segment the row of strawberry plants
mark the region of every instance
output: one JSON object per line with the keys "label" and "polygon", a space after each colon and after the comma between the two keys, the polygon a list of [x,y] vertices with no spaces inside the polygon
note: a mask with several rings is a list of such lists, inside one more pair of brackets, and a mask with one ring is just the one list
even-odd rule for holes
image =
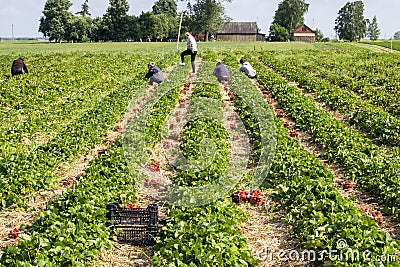
{"label": "row of strawberry plants", "polygon": [[[72,161],[81,154],[87,154],[97,144],[101,143],[106,133],[114,124],[118,123],[123,119],[123,115],[133,90],[138,84],[142,84],[142,77],[135,77],[126,79],[119,84],[120,88],[104,98],[96,107],[87,111],[77,120],[70,124],[56,136],[48,142],[35,148],[36,149],[27,154],[23,153],[7,154],[1,159],[1,174],[3,178],[1,181],[1,206],[4,208],[16,204],[23,204],[24,197],[40,189],[47,189],[51,187],[61,179],[55,174],[60,165]],[[145,68],[144,64],[137,67]]]}
{"label": "row of strawberry plants", "polygon": [[309,52],[288,54],[284,56],[279,56],[281,61],[290,61],[299,68],[309,71],[313,75],[341,88],[357,93],[363,99],[368,101],[395,116],[400,115],[400,108],[398,104],[400,99],[399,84],[396,66],[399,58],[393,54],[377,53],[362,50],[358,51],[350,51],[347,49],[343,51],[327,51]]}
{"label": "row of strawberry plants", "polygon": [[[400,244],[393,240],[385,233],[379,229],[376,223],[356,208],[350,200],[341,196],[333,184],[333,175],[316,157],[305,150],[296,139],[289,136],[288,131],[280,119],[275,118],[277,129],[277,145],[274,159],[269,172],[264,181],[263,188],[273,189],[273,197],[286,212],[285,218],[293,227],[295,235],[303,241],[303,245],[308,252],[315,251],[315,258],[312,253],[304,259],[319,264],[333,264],[337,266],[376,266],[372,259],[377,260],[381,255],[394,256],[400,248]],[[258,123],[256,115],[244,100],[238,99],[235,103],[240,116],[244,123],[249,125]],[[266,105],[257,89],[249,84],[244,92],[247,98],[258,100],[261,107]],[[274,81],[266,80],[262,70],[258,79],[265,83],[266,89],[278,86]],[[283,257],[289,258],[290,251],[285,251]],[[397,266],[388,260],[385,266]],[[368,256],[362,259],[364,251],[368,251]],[[345,247],[341,247],[343,240],[347,243]],[[384,260],[377,264],[384,264]],[[302,255],[300,250],[297,255]]]}
{"label": "row of strawberry plants", "polygon": [[23,204],[24,197],[38,190],[51,188],[61,180],[57,175],[57,170],[61,164],[71,162],[81,154],[87,154],[97,144],[101,143],[107,131],[115,124],[121,121],[132,90],[136,86],[138,81],[132,80],[130,84],[126,84],[121,88],[103,99],[99,105],[88,111],[80,118],[73,123],[68,125],[65,129],[48,142],[37,147],[28,153],[5,154],[1,161],[2,171],[1,189],[0,193],[2,200],[1,206],[4,208],[16,204]]}
{"label": "row of strawberry plants", "polygon": [[[44,72],[34,71],[23,77],[9,79],[3,85],[3,96],[5,101],[12,101],[10,106],[5,105],[5,113],[1,120],[0,133],[7,141],[7,146],[2,148],[8,152],[19,150],[27,151],[36,145],[45,142],[59,133],[70,123],[79,118],[83,114],[100,103],[102,98],[106,96],[118,88],[122,79],[127,74],[120,69],[127,68],[120,62],[131,61],[138,61],[139,55],[121,58],[121,57],[103,55],[102,57],[93,55],[83,57],[77,54],[71,54],[67,62],[62,61],[63,55],[55,55],[51,58],[51,62],[59,62],[58,67],[61,71],[56,71],[51,68]],[[19,92],[16,98],[10,95],[15,91]],[[90,64],[97,64],[90,68]],[[88,75],[89,68],[92,74]],[[36,58],[40,62],[41,58]]]}
{"label": "row of strawberry plants", "polygon": [[[196,118],[185,125],[185,129],[181,135],[180,149],[184,157],[192,163],[204,156],[201,152],[202,141],[206,139],[212,141],[215,145],[215,150],[213,156],[213,163],[198,170],[185,170],[177,169],[177,173],[176,177],[172,177],[172,181],[177,185],[194,186],[198,186],[204,183],[209,183],[214,181],[224,173],[229,162],[229,152],[226,148],[229,146],[228,139],[228,134],[222,124],[221,118],[223,105],[221,93],[219,88],[216,84],[196,83],[190,98],[194,101],[189,106],[189,117],[192,112],[197,112],[190,109],[201,109],[201,113],[206,113],[205,109],[210,109],[210,106],[202,105],[202,98],[210,98],[218,101],[220,107],[213,107],[213,111],[209,113],[211,116]],[[206,150],[211,150],[208,146]]]}
{"label": "row of strawberry plants", "polygon": [[[61,196],[53,199],[48,204],[46,210],[40,212],[32,226],[28,226],[26,235],[20,235],[18,245],[6,248],[0,260],[0,266],[90,266],[93,261],[98,260],[101,248],[111,248],[110,231],[106,224],[106,203],[114,201],[124,203],[133,201],[135,196],[134,185],[134,175],[130,173],[125,163],[122,143],[119,139],[114,145],[107,150],[106,154],[101,155],[93,161],[82,176]],[[21,230],[26,226],[20,226]]]}
{"label": "row of strawberry plants", "polygon": [[324,156],[330,161],[336,163],[340,163],[344,168],[345,173],[347,177],[356,181],[361,188],[373,192],[386,207],[386,212],[399,216],[400,203],[397,194],[400,189],[400,183],[398,179],[400,168],[400,163],[396,159],[396,155],[386,155],[382,154],[379,148],[371,143],[370,140],[362,136],[335,119],[327,112],[317,108],[312,98],[305,96],[298,90],[294,87],[289,85],[281,78],[267,69],[262,64],[258,64],[259,72],[260,82],[268,85],[271,92],[283,107],[289,116],[295,120],[297,127],[310,133],[314,138],[324,149]]}
{"label": "row of strawberry plants", "polygon": [[400,120],[377,107],[358,98],[356,94],[350,91],[333,86],[324,80],[310,75],[307,71],[300,69],[294,64],[287,63],[274,58],[266,53],[260,53],[259,60],[275,69],[289,79],[299,83],[300,87],[313,94],[316,99],[332,109],[340,112],[345,115],[350,125],[353,125],[365,133],[370,137],[385,145],[396,146],[400,146]]}
{"label": "row of strawberry plants", "polygon": [[[256,266],[257,262],[251,254],[246,245],[246,241],[235,226],[246,218],[245,214],[228,199],[219,200],[215,199],[213,203],[197,207],[187,207],[171,206],[168,213],[169,218],[163,227],[157,241],[154,259],[155,266]],[[218,113],[222,114],[222,104],[219,108],[215,106],[213,119],[208,118],[199,118],[188,123],[183,130],[180,147],[186,157],[193,159],[202,155],[200,151],[200,142],[203,138],[212,140],[217,148],[215,157],[205,171],[178,171],[177,176],[171,179],[178,184],[184,186],[199,185],[212,182],[224,171],[229,160],[229,156],[227,139],[228,135],[222,125],[215,118],[221,118]],[[220,102],[221,96],[218,86],[214,84],[200,82],[195,85],[191,98],[202,97],[214,99]],[[202,67],[199,71],[212,73],[212,69]],[[188,105],[189,115],[192,107]],[[191,104],[196,105],[197,101]]]}
{"label": "row of strawberry plants", "polygon": [[[39,214],[33,226],[29,227],[28,234],[20,236],[25,240],[19,242],[17,247],[10,247],[5,250],[0,262],[5,266],[87,266],[98,261],[101,249],[113,247],[109,239],[110,231],[107,225],[105,205],[109,202],[118,202],[122,203],[133,202],[135,197],[136,178],[142,175],[140,169],[136,169],[126,164],[126,145],[125,140],[118,139],[107,151],[92,162],[84,175],[80,177],[69,190],[60,197],[52,199],[46,209]],[[162,122],[177,102],[177,94],[179,87],[176,87],[176,80],[183,81],[182,71],[178,73],[158,87],[161,97],[156,99],[160,105],[155,106],[150,117],[155,116]],[[136,88],[139,94],[146,92],[147,84],[140,88]],[[138,101],[136,93],[130,104]],[[152,128],[154,124],[150,124],[145,127]],[[136,85],[130,81],[131,87]]]}

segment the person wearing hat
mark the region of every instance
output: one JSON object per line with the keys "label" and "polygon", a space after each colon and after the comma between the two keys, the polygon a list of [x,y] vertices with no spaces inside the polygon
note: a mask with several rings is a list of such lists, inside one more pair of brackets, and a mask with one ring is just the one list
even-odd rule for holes
{"label": "person wearing hat", "polygon": [[239,70],[240,72],[244,72],[249,78],[256,78],[256,72],[249,62],[248,62],[242,58],[241,58],[239,62],[240,62],[241,66]]}
{"label": "person wearing hat", "polygon": [[197,44],[195,38],[188,32],[186,32],[185,35],[187,39],[186,46],[187,44],[187,49],[181,53],[181,62],[182,63],[178,64],[182,66],[186,64],[184,62],[184,58],[186,55],[190,55],[191,56],[191,60],[192,72],[195,73],[195,63],[194,65],[195,58],[197,54]]}
{"label": "person wearing hat", "polygon": [[154,64],[156,63],[152,62],[148,64],[148,71],[145,76],[145,78],[149,79],[148,83],[152,86],[154,82],[155,83],[159,84],[165,80],[163,73],[159,67]]}
{"label": "person wearing hat", "polygon": [[17,58],[19,59],[14,60],[11,67],[11,72],[12,76],[18,75],[21,74],[28,73],[28,69],[23,59],[21,58]]}
{"label": "person wearing hat", "polygon": [[218,82],[222,83],[227,82],[229,81],[230,77],[230,75],[227,67],[219,61],[216,64],[216,66],[213,72],[213,75],[217,77]]}

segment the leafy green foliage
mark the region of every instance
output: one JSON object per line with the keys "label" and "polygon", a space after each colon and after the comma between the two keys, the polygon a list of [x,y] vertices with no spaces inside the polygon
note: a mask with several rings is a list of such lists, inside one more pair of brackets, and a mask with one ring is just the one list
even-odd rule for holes
{"label": "leafy green foliage", "polygon": [[397,178],[400,170],[399,162],[393,158],[382,153],[378,147],[372,144],[370,140],[362,136],[335,119],[326,111],[321,110],[316,107],[312,98],[303,95],[295,88],[289,85],[277,75],[265,70],[261,72],[260,76],[264,84],[269,86],[271,91],[282,106],[287,114],[293,118],[296,122],[297,127],[310,133],[314,138],[325,150],[324,156],[330,161],[342,164],[345,168],[344,170],[349,178],[357,181],[360,187],[370,191],[377,195],[383,204],[387,207],[386,211],[398,216],[400,207],[396,193],[400,188],[400,184]]}
{"label": "leafy green foliage", "polygon": [[[384,99],[388,100],[391,98],[394,106],[396,106],[395,99],[400,96],[387,93],[387,98],[382,91],[376,92],[375,88],[371,88],[370,82],[366,84],[365,80],[372,78],[365,77],[368,73],[362,73],[355,74],[356,78],[349,78],[342,74],[338,74],[333,70],[327,70],[321,66],[308,65],[309,57],[306,62],[298,62],[279,59],[273,56],[269,53],[263,53],[261,57],[264,62],[292,80],[297,82],[301,88],[312,94],[318,100],[333,110],[341,112],[349,123],[369,136],[380,143],[392,146],[400,146],[400,134],[397,129],[400,129],[400,120],[395,116],[383,110],[375,105],[368,103],[360,98],[357,92],[363,93],[367,97],[373,98],[377,103],[378,99],[378,95]],[[391,104],[385,101],[386,109],[390,109]],[[364,80],[359,80],[358,76],[364,75]],[[396,85],[397,81],[393,78],[391,83]],[[355,93],[346,89],[354,88]],[[306,53],[310,57],[314,59],[314,55]],[[324,59],[317,59],[315,56],[315,60],[321,60],[321,65]],[[341,87],[334,86],[329,83],[336,84]],[[301,56],[296,53],[296,58]],[[309,74],[310,70],[314,75]],[[330,62],[325,61],[325,65]],[[389,82],[386,86],[390,86]],[[365,89],[361,88],[363,85]],[[388,91],[391,91],[388,87]]]}
{"label": "leafy green foliage", "polygon": [[[222,124],[222,121],[217,121],[210,118],[199,118],[193,121],[189,121],[181,135],[182,141],[180,145],[180,149],[185,157],[190,160],[195,161],[201,157],[203,157],[207,151],[201,151],[203,140],[208,140],[215,145],[215,153],[211,162],[204,168],[196,171],[190,170],[178,170],[177,176],[173,178],[174,183],[181,185],[192,186],[197,186],[205,183],[209,183],[219,178],[225,171],[229,163],[229,151],[226,149],[229,147],[228,138],[229,136]],[[215,99],[222,101],[219,87],[217,85],[197,83],[190,97],[194,99],[201,97]],[[218,113],[222,114],[222,102],[220,108],[209,112],[213,114]],[[189,117],[191,108],[189,107]]]}
{"label": "leafy green foliage", "polygon": [[287,29],[280,25],[276,24],[272,24],[270,27],[269,32],[269,37],[270,41],[277,42],[286,42],[289,38],[289,32]]}
{"label": "leafy green foliage", "polygon": [[[315,156],[303,149],[295,139],[289,137],[287,129],[283,127],[283,122],[276,118],[276,123],[278,127],[278,141],[277,152],[270,171],[265,180],[265,187],[274,190],[274,197],[286,211],[286,220],[293,225],[295,234],[304,241],[305,249],[312,249],[318,252],[325,251],[342,251],[338,244],[340,240],[345,240],[347,247],[341,252],[345,253],[350,251],[361,254],[365,251],[371,251],[371,258],[382,259],[379,263],[391,266],[397,266],[397,262],[380,257],[381,255],[390,256],[395,255],[400,247],[399,243],[380,230],[376,223],[356,208],[350,200],[341,196],[332,183],[334,177]],[[285,110],[296,119],[299,126],[308,121],[316,128],[319,124],[327,126],[330,130],[316,140],[327,139],[329,135],[336,135],[333,131],[335,123],[323,120],[319,113],[324,113],[313,108],[313,104],[306,97],[302,97],[300,92],[288,86],[286,82],[258,64],[253,62],[258,69],[258,80],[273,93]],[[321,257],[315,264],[333,264],[337,266],[364,266],[368,262],[361,258],[355,259],[343,257],[338,257],[334,259],[327,257]],[[360,153],[356,156],[346,155],[350,158],[355,159]],[[306,114],[304,121],[299,119]]]}
{"label": "leafy green foliage", "polygon": [[379,30],[376,16],[374,16],[372,22],[370,22],[368,21],[367,25],[366,34],[370,39],[370,40],[374,41],[378,39],[379,38],[380,30]]}
{"label": "leafy green foliage", "polygon": [[159,0],[155,2],[152,8],[152,10],[155,15],[160,14],[164,14],[169,15],[173,17],[176,17],[177,13],[177,3],[173,0]]}
{"label": "leafy green foliage", "polygon": [[236,225],[244,221],[246,217],[242,210],[237,207],[230,201],[225,200],[216,202],[207,206],[186,208],[172,207],[169,212],[167,220],[158,237],[154,259],[155,266],[257,266],[258,261],[253,258],[246,245],[246,239],[242,237]]}
{"label": "leafy green foliage", "polygon": [[[100,143],[110,129],[122,120],[132,93],[144,82],[140,68],[145,70],[147,61],[140,61],[139,56],[95,55],[82,56],[75,54],[53,56],[54,63],[60,62],[58,67],[63,69],[63,72],[56,72],[51,66],[45,65],[37,71],[27,74],[26,79],[21,81],[10,79],[4,85],[0,101],[7,112],[1,119],[0,133],[4,141],[0,146],[1,157],[0,162],[0,205],[1,209],[11,206],[23,205],[26,198],[35,191],[42,189],[52,189],[60,180],[57,171],[60,165],[71,163],[82,155],[86,155],[95,145]],[[126,77],[122,69],[126,69],[125,60],[137,60],[136,76]],[[38,64],[45,64],[46,56],[35,56]],[[91,68],[99,74],[90,76],[86,71]],[[97,67],[91,67],[95,62]],[[71,67],[76,64],[81,67]]]}
{"label": "leafy green foliage", "polygon": [[72,14],[68,11],[72,4],[69,0],[47,0],[45,4],[43,12],[43,16],[40,18],[40,22],[39,31],[43,33],[45,37],[49,37],[51,42],[51,40],[60,41],[66,37],[67,27],[71,18],[72,18]]}
{"label": "leafy green foliage", "polygon": [[352,2],[347,2],[344,7],[341,8],[338,13],[338,17],[335,20],[335,26],[334,28],[339,38],[344,40],[351,41],[356,41],[360,40],[364,37],[366,30],[366,21],[363,14],[364,10],[364,3],[359,0]]}
{"label": "leafy green foliage", "polygon": [[8,247],[0,259],[0,264],[7,266],[87,266],[93,261],[98,259],[101,248],[111,248],[112,244],[109,239],[110,233],[107,225],[105,204],[114,201],[124,203],[135,200],[134,181],[125,163],[122,144],[119,140],[113,147],[108,149],[106,154],[101,156],[91,163],[85,174],[79,178],[69,190],[59,197],[52,199],[45,210],[40,213],[25,237],[20,240],[17,247]]}
{"label": "leafy green foliage", "polygon": [[222,2],[231,2],[231,0],[197,0],[190,10],[193,14],[193,17],[191,18],[192,24],[190,25],[194,28],[189,30],[193,30],[198,33],[205,33],[205,41],[208,41],[208,35],[214,33],[218,32],[221,28],[223,24],[229,20],[225,13],[225,9]]}
{"label": "leafy green foliage", "polygon": [[286,29],[288,33],[300,25],[304,23],[304,16],[307,12],[310,5],[303,0],[283,0],[278,4],[278,8],[275,12],[274,19],[272,23],[273,24],[279,25]]}

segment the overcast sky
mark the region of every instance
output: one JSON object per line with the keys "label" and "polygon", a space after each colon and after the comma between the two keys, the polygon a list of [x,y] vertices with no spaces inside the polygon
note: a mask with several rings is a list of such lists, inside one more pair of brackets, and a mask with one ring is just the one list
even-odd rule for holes
{"label": "overcast sky", "polygon": [[[39,22],[46,0],[0,0],[0,37],[12,37],[12,31],[15,37],[42,37],[43,35],[38,32]],[[267,34],[275,12],[281,0],[233,0],[233,3],[226,3],[226,13],[234,21],[256,21],[262,32]],[[372,19],[376,14],[378,25],[381,31],[380,38],[390,39],[396,31],[400,31],[400,0],[364,0],[365,9],[364,14],[365,18]],[[305,17],[305,23],[313,29],[317,28],[321,30],[325,37],[335,38],[334,25],[339,11],[349,0],[309,0],[305,2],[310,4],[309,10]],[[150,11],[155,1],[147,0],[128,0],[130,8],[129,14],[134,15],[138,15],[143,11]],[[109,4],[109,0],[89,0],[90,11],[93,17],[102,16],[106,11]],[[70,0],[73,4],[70,11],[74,13],[80,9],[84,0]],[[186,5],[186,1],[180,2],[178,10],[184,9]],[[192,0],[192,4],[196,1]]]}

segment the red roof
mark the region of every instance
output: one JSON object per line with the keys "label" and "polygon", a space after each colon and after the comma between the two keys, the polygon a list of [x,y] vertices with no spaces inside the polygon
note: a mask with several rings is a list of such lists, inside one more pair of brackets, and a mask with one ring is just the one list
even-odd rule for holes
{"label": "red roof", "polygon": [[299,26],[292,31],[292,33],[316,33],[313,30],[306,25],[304,24],[303,24]]}

